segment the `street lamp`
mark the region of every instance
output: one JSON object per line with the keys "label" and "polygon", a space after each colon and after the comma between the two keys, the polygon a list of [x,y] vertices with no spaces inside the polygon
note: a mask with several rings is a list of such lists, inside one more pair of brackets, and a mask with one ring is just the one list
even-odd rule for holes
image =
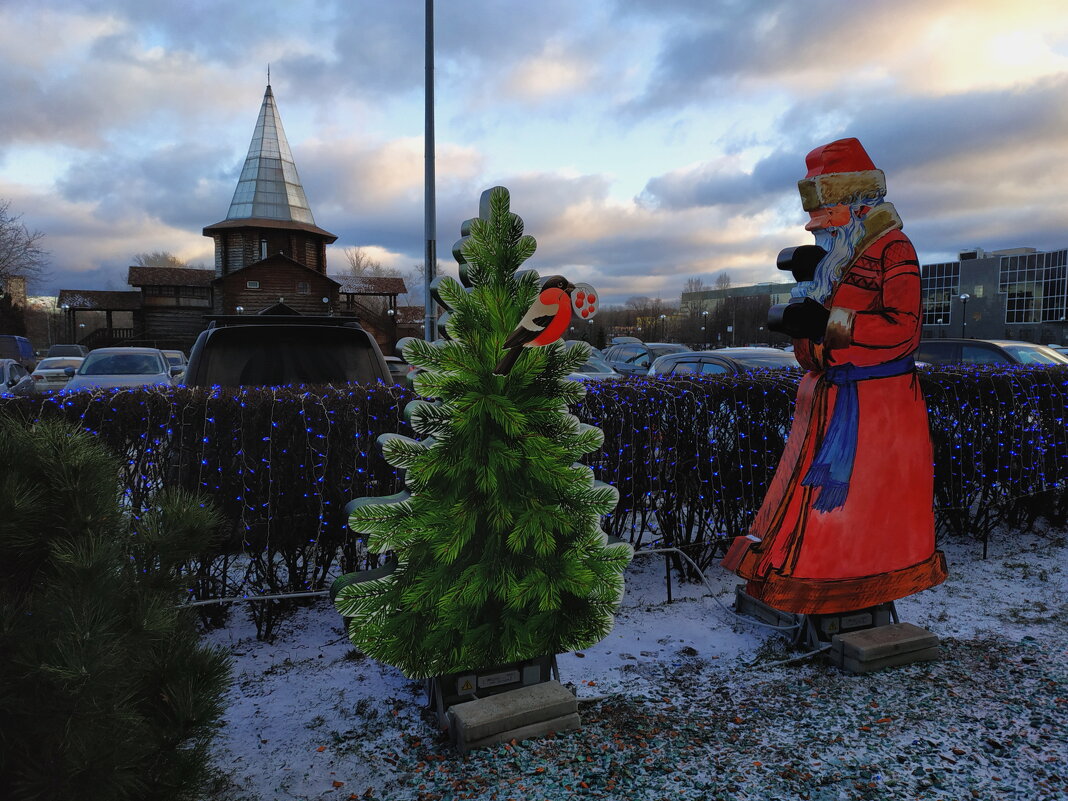
{"label": "street lamp", "polygon": [[660,332],[661,330],[660,339],[663,341],[666,337],[666,314],[659,314],[659,320],[661,321]]}
{"label": "street lamp", "polygon": [[963,293],[959,296],[962,306],[961,338],[965,338],[966,326],[967,321],[966,318],[966,305],[971,296],[967,293]]}
{"label": "street lamp", "polygon": [[707,332],[702,336],[703,344],[710,345],[710,336],[707,331],[708,319],[709,310],[704,310],[701,312],[703,325],[701,326],[701,330]]}

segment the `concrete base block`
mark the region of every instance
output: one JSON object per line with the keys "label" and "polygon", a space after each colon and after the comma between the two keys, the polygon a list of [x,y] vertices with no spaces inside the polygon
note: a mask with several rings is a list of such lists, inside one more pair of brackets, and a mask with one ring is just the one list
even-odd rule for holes
{"label": "concrete base block", "polygon": [[834,663],[845,670],[856,673],[870,672],[887,667],[940,658],[938,637],[931,632],[909,623],[897,623],[834,636],[832,640],[831,658]]}
{"label": "concrete base block", "polygon": [[452,736],[461,751],[480,746],[540,735],[548,732],[579,727],[577,701],[574,695],[557,681],[550,681],[517,689],[454,705],[448,711]]}
{"label": "concrete base block", "polygon": [[457,742],[458,749],[463,753],[476,748],[487,747],[516,740],[520,740],[541,737],[551,734],[581,728],[581,719],[577,712],[547,720],[529,724],[525,726],[496,733],[479,740],[471,742]]}
{"label": "concrete base block", "polygon": [[900,653],[895,655],[863,662],[847,657],[843,658],[839,664],[842,669],[852,673],[869,673],[891,667],[922,661],[930,661],[939,659],[941,655],[940,648],[936,646],[915,651]]}

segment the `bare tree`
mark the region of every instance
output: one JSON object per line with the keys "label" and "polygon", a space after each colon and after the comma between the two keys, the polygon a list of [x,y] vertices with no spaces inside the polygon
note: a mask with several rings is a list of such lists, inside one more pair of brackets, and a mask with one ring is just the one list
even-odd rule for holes
{"label": "bare tree", "polygon": [[682,290],[684,294],[698,292],[705,290],[707,287],[702,278],[698,276],[694,276],[687,279]]}
{"label": "bare tree", "polygon": [[47,273],[48,258],[49,254],[41,245],[44,236],[42,232],[29,230],[22,221],[22,215],[13,213],[10,209],[10,200],[0,198],[0,279],[18,276],[24,276],[29,283],[43,278]]}
{"label": "bare tree", "polygon": [[[343,253],[348,264],[348,268],[345,274],[354,278],[369,277],[387,277],[404,278],[400,270],[385,266],[378,260],[369,255],[361,246],[351,246],[344,249]],[[378,296],[366,296],[359,299],[359,303],[366,309],[376,315],[384,315],[390,303],[386,297]]]}
{"label": "bare tree", "polygon": [[344,255],[349,266],[348,271],[352,277],[400,277],[399,271],[393,268],[387,268],[378,260],[370,256],[361,246],[351,246],[344,249]]}
{"label": "bare tree", "polygon": [[423,263],[413,265],[404,277],[406,289],[406,293],[402,297],[403,305],[414,306],[425,306],[425,269]]}
{"label": "bare tree", "polygon": [[729,289],[732,285],[729,272],[723,270],[716,278],[714,285],[714,289],[721,290]]}
{"label": "bare tree", "polygon": [[169,251],[140,252],[133,256],[133,266],[143,267],[166,268],[203,268],[202,263],[193,264],[182,260]]}

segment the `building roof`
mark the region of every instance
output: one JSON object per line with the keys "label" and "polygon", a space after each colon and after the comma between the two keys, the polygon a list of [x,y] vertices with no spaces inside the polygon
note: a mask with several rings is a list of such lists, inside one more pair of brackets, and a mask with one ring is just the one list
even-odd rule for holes
{"label": "building roof", "polygon": [[244,220],[252,218],[289,221],[315,226],[315,222],[297,171],[270,85],[268,83],[245,162],[225,220]]}
{"label": "building roof", "polygon": [[152,267],[130,266],[128,273],[128,283],[132,286],[210,286],[215,276],[214,270],[210,269],[166,267]]}
{"label": "building roof", "polygon": [[315,225],[289,221],[271,220],[260,218],[250,218],[238,220],[223,220],[203,228],[203,235],[212,236],[215,231],[226,229],[240,229],[244,228],[294,230],[306,231],[323,237],[327,245],[337,241],[337,236]]}
{"label": "building roof", "polygon": [[340,283],[339,292],[345,294],[380,295],[397,295],[406,293],[407,289],[403,279],[398,277],[384,276],[353,276],[337,276],[336,280]]}
{"label": "building roof", "polygon": [[56,303],[57,307],[61,308],[65,307],[76,310],[131,311],[141,309],[141,293],[137,291],[118,291],[76,290],[60,289]]}
{"label": "building roof", "polygon": [[270,269],[279,265],[284,265],[297,268],[309,274],[310,278],[335,284],[339,284],[337,279],[306,266],[287,255],[279,253],[244,266],[225,275],[212,279],[212,283],[233,283],[229,280],[237,276],[235,280],[240,281],[248,279],[250,275],[259,272],[264,268]]}

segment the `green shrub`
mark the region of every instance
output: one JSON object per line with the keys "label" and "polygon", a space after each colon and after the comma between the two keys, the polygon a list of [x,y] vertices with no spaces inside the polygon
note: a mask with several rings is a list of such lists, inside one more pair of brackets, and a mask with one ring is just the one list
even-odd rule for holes
{"label": "green shrub", "polygon": [[138,519],[126,514],[116,461],[92,435],[61,423],[41,423],[30,428],[0,421],[0,654],[0,798],[14,799],[194,799],[207,774],[207,747],[221,713],[222,694],[229,680],[229,664],[224,653],[201,646],[191,618],[178,608],[183,596],[178,565],[210,546],[219,515],[184,491],[159,492]]}

